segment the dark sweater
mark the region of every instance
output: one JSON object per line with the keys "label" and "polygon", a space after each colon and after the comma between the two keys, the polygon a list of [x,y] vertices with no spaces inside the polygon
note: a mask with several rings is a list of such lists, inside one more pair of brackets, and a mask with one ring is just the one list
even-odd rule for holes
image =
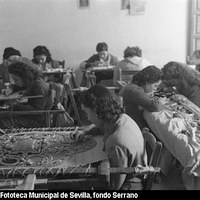
{"label": "dark sweater", "polygon": [[126,111],[127,114],[138,124],[141,129],[147,125],[143,117],[143,111],[144,109],[150,112],[155,112],[163,109],[163,106],[160,104],[154,99],[153,99],[146,94],[142,88],[134,84],[130,84],[121,89],[119,95],[123,97],[123,101]]}
{"label": "dark sweater", "polygon": [[[118,57],[113,56],[112,54],[108,54],[108,56],[106,60],[104,62],[105,64],[113,66],[117,66],[115,65],[119,62],[117,58]],[[86,69],[87,68],[92,66],[90,65],[96,61],[100,61],[100,58],[98,54],[95,54],[89,58],[89,59],[85,61],[83,61],[87,63],[86,65]]]}
{"label": "dark sweater", "polygon": [[29,98],[27,103],[20,103],[14,106],[13,109],[13,110],[24,111],[42,110],[51,109],[52,105],[52,100],[50,97],[50,89],[49,84],[44,81],[43,79],[39,78],[34,84],[33,86],[26,91],[25,95],[28,96],[33,96],[42,95],[42,97],[40,98]]}
{"label": "dark sweater", "polygon": [[[113,70],[109,71],[101,71],[95,72],[96,78],[96,83],[98,83],[102,80],[114,79],[113,78]],[[112,54],[108,54],[107,58],[103,62],[102,66],[117,66],[115,65],[119,62],[117,57],[113,56]],[[95,61],[100,61],[100,58],[98,54],[95,54],[88,59],[89,60],[83,61],[86,62],[86,68],[92,67],[92,63],[97,62]]]}

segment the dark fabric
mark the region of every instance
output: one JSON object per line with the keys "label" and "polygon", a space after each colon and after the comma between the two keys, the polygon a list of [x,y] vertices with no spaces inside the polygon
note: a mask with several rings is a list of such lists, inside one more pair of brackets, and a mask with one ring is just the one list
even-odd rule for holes
{"label": "dark fabric", "polygon": [[89,60],[83,61],[86,62],[86,68],[87,68],[91,67],[91,63],[94,63],[96,61],[100,61],[99,55],[97,54],[95,54],[88,59]]}
{"label": "dark fabric", "polygon": [[[95,72],[96,79],[96,83],[98,83],[102,80],[106,80],[113,79],[113,70],[109,70],[111,71],[103,71]],[[113,56],[112,54],[108,54],[108,56],[106,60],[105,60],[103,65],[101,66],[104,66],[104,64],[108,66],[117,66],[115,65],[119,62],[118,61],[117,57]],[[90,65],[96,61],[100,61],[99,55],[97,54],[95,54],[88,59],[89,60],[83,61],[86,62],[86,69],[92,66],[93,65]]]}
{"label": "dark fabric", "polygon": [[88,88],[92,86],[93,85],[95,85],[97,81],[96,80],[96,75],[91,73],[92,72],[84,72],[82,78],[80,86],[83,87],[88,87]]}
{"label": "dark fabric", "polygon": [[3,85],[4,83],[9,82],[10,82],[9,79],[8,67],[5,62],[3,63],[1,63],[0,68],[0,75],[2,83],[2,86],[0,87],[5,88]]}
{"label": "dark fabric", "polygon": [[[43,97],[37,98],[29,98],[27,103],[19,103],[15,105],[11,108],[11,110],[16,111],[29,111],[44,110],[48,110],[52,108],[52,104],[53,104],[52,100],[50,97],[51,94],[49,84],[44,81],[43,79],[39,78],[32,87],[27,90],[25,94],[25,95],[30,96],[35,96],[40,95]],[[15,127],[19,128],[26,127],[26,128],[31,127],[29,128],[35,127],[39,127],[44,126],[44,122],[45,118],[44,115],[39,114],[41,115],[33,115],[19,116],[15,116],[9,115],[11,116],[1,118],[0,121],[0,128],[10,128]]]}
{"label": "dark fabric", "polygon": [[39,70],[41,77],[43,77],[44,80],[47,81],[53,81],[57,83],[63,83],[63,76],[62,74],[58,74],[47,76],[46,75],[44,76],[42,74],[43,71],[47,70],[48,66],[49,67],[53,69],[59,68],[60,66],[60,61],[55,60],[51,59],[53,60],[49,63],[45,63],[42,67],[42,69],[35,58],[31,60],[33,61],[32,62],[36,65],[38,70]]}
{"label": "dark fabric", "polygon": [[[117,66],[115,65],[119,62],[117,58],[118,57],[113,56],[115,55],[110,54],[109,53],[106,61],[105,59],[105,63],[107,62],[108,65]],[[90,64],[95,62],[96,61],[100,61],[99,55],[97,54],[95,54],[88,59],[89,60],[83,61],[86,62],[86,68],[91,67],[91,66]]]}
{"label": "dark fabric", "polygon": [[95,72],[96,80],[97,85],[101,80],[106,80],[113,79],[113,70],[108,70],[110,71],[101,71]]}
{"label": "dark fabric", "polygon": [[9,116],[5,117],[1,120],[0,121],[0,127],[1,129],[5,129],[22,128],[35,128],[44,127],[45,123],[44,117],[41,115],[39,116]]}
{"label": "dark fabric", "polygon": [[39,78],[31,88],[29,88],[25,94],[27,96],[35,96],[40,95],[43,97],[39,98],[29,98],[27,103],[25,104],[18,104],[13,107],[13,110],[19,111],[19,110],[23,111],[32,110],[43,110],[48,109],[52,107],[52,103],[50,97],[50,88],[49,84],[44,81],[43,79]]}
{"label": "dark fabric", "polygon": [[154,99],[150,97],[146,94],[142,88],[134,84],[130,84],[121,89],[119,95],[123,97],[123,101],[126,111],[127,114],[139,125],[140,129],[145,128],[143,127],[148,127],[146,122],[143,117],[143,113],[144,109],[150,112],[154,112],[163,109],[163,106],[160,104]]}

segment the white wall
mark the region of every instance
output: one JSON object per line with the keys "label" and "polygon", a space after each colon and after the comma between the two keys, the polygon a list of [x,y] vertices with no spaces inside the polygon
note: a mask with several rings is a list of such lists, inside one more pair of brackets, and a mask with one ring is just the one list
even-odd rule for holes
{"label": "white wall", "polygon": [[96,43],[104,41],[108,43],[110,52],[122,59],[124,49],[128,46],[133,46],[137,45],[142,48],[144,57],[160,68],[167,62],[173,60],[185,62],[187,47],[187,32],[188,0],[146,0],[146,9],[144,15],[128,15],[128,10],[121,10],[121,0],[90,0],[90,9],[78,9],[78,0],[0,0],[0,57],[5,47],[12,46],[20,50],[24,57],[32,58],[32,49],[38,45],[46,45],[49,49],[55,59],[65,59],[67,64],[72,67],[77,67],[81,61],[85,60],[95,52]]}

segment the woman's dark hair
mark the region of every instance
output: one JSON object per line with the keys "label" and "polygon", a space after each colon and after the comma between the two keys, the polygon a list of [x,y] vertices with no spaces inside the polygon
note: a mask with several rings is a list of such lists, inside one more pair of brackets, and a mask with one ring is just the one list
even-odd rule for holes
{"label": "woman's dark hair", "polygon": [[132,83],[133,83],[139,86],[145,85],[147,83],[154,83],[162,79],[162,73],[160,69],[153,65],[151,65],[138,72],[134,75],[132,79]]}
{"label": "woman's dark hair", "polygon": [[165,80],[180,79],[181,75],[181,70],[182,72],[184,67],[182,63],[174,62],[175,61],[171,61],[169,62],[163,66],[163,68],[161,69],[163,73],[163,79]]}
{"label": "woman's dark hair", "polygon": [[133,47],[129,47],[129,45],[124,51],[124,58],[138,56],[138,57],[142,57],[142,50],[137,46]]}
{"label": "woman's dark hair", "polygon": [[9,73],[17,76],[21,78],[23,81],[26,88],[31,87],[38,78],[39,76],[38,71],[35,69],[22,62],[17,62],[15,63],[14,63],[8,66],[8,69]]}
{"label": "woman's dark hair", "polygon": [[83,92],[80,97],[80,103],[84,105],[86,107],[92,109],[96,109],[96,113],[99,119],[100,119],[106,122],[109,122],[113,120],[117,120],[121,115],[124,111],[124,110],[120,104],[120,103],[115,95],[111,93],[112,92],[103,86],[97,85],[93,85],[95,86],[90,87],[87,91]]}
{"label": "woman's dark hair", "polygon": [[96,51],[99,52],[104,51],[108,51],[108,45],[104,42],[100,42],[102,43],[98,43],[96,47]]}
{"label": "woman's dark hair", "polygon": [[4,49],[3,58],[4,59],[8,59],[9,57],[14,55],[21,56],[21,55],[20,51],[17,50],[12,47],[8,47]]}
{"label": "woman's dark hair", "polygon": [[[48,50],[46,46],[38,46],[34,48],[33,51],[33,56],[34,58],[39,55],[45,55],[47,57],[46,62],[49,63],[52,61],[51,55],[49,50]],[[37,63],[37,60],[33,59],[34,62]]]}
{"label": "woman's dark hair", "polygon": [[174,61],[171,61],[164,65],[165,66],[161,69],[163,73],[163,81],[167,81],[169,85],[171,84],[173,79],[177,80],[183,86],[183,90],[189,87],[195,85],[199,85],[200,87],[200,73],[196,70],[186,65],[186,64]]}

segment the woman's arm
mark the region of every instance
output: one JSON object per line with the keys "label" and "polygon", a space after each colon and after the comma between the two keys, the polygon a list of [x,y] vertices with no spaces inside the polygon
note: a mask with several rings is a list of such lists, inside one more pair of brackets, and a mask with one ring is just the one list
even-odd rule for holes
{"label": "woman's arm", "polygon": [[142,107],[146,110],[150,112],[156,112],[164,109],[164,106],[158,102],[159,101],[155,98],[149,97],[141,88],[141,91],[137,91],[133,98],[134,98],[134,100],[138,105]]}
{"label": "woman's arm", "polygon": [[133,104],[143,107],[146,110],[150,112],[156,112],[164,109],[164,106],[157,101],[157,99],[150,97],[146,94],[142,88],[138,87],[132,87],[130,85],[125,94],[126,95],[128,95],[128,97]]}
{"label": "woman's arm", "polygon": [[[128,160],[127,155],[126,155],[124,150],[121,148],[117,146],[116,146],[109,151],[108,149],[108,155],[110,166],[111,167],[120,167],[127,168],[128,166]],[[121,188],[125,181],[127,175],[125,174],[113,174],[115,175],[111,175],[111,180],[110,189],[113,190],[119,190]]]}
{"label": "woman's arm", "polygon": [[88,135],[95,135],[99,133],[100,133],[99,127],[98,129],[96,126],[97,125],[92,124],[86,127],[81,130],[78,130],[74,132],[71,132],[70,137],[73,139],[77,141],[80,140],[84,137]]}
{"label": "woman's arm", "polygon": [[24,94],[27,96],[40,96],[42,97],[34,98],[30,98],[27,103],[19,103],[13,107],[13,110],[17,111],[24,111],[39,110],[43,110],[45,107],[47,99],[47,95],[46,97],[45,92],[41,84],[40,85],[38,81],[31,89],[31,90]]}

